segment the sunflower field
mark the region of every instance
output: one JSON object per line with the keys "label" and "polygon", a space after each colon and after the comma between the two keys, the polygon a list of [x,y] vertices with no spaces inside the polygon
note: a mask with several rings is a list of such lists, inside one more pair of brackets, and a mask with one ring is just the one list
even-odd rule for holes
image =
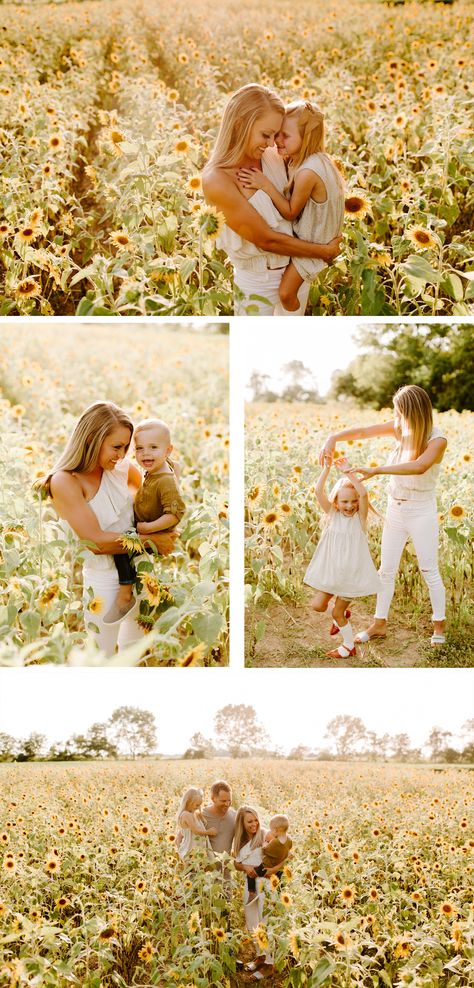
{"label": "sunflower field", "polygon": [[[270,943],[277,971],[271,983],[282,988],[371,988],[375,985],[420,988],[464,988],[473,982],[474,920],[472,901],[472,779],[464,769],[297,762],[222,761],[168,762],[0,765],[4,812],[1,831],[0,912],[0,985],[99,988],[138,986],[205,988],[212,984],[232,988],[253,983],[237,966]],[[275,811],[288,813],[294,847],[282,878],[266,885],[264,923],[256,930],[254,946],[245,930],[242,906],[242,875],[229,866],[229,879],[210,867],[199,847],[184,867],[174,850],[175,816],[183,790],[197,782],[204,787],[224,775],[232,785],[234,806],[245,803],[255,807],[264,826]]]}
{"label": "sunflower field", "polygon": [[300,97],[318,101],[327,117],[327,148],[342,165],[347,187],[345,234],[340,256],[311,288],[309,314],[468,314],[474,297],[472,222],[472,107],[474,90],[471,40],[474,10],[470,0],[450,4],[414,2],[389,6],[376,0],[302,0],[293,9],[283,0],[241,3],[177,0],[172,7],[135,0],[86,0],[60,3],[3,3],[0,8],[0,315],[211,314],[232,312],[232,275],[225,255],[216,250],[215,238],[223,218],[202,201],[200,172],[212,148],[228,94],[245,83],[256,82],[275,88],[286,103]]}
{"label": "sunflower field", "polygon": [[[1,512],[0,541],[0,664],[15,665],[43,662],[82,664],[105,661],[84,640],[81,564],[83,545],[60,524],[50,500],[41,500],[33,490],[34,481],[47,474],[62,452],[80,414],[95,400],[111,400],[123,408],[135,423],[144,418],[160,416],[169,424],[174,449],[172,455],[181,468],[180,488],[187,510],[178,528],[179,537],[173,553],[167,557],[143,555],[138,561],[147,606],[140,608],[139,622],[150,637],[127,653],[121,664],[223,664],[227,663],[228,540],[228,474],[227,339],[208,330],[194,331],[190,328],[123,325],[96,326],[42,324],[40,335],[32,334],[30,326],[1,326],[0,387],[0,484]],[[99,597],[92,602],[92,610],[100,613],[103,603]]]}
{"label": "sunflower field", "polygon": [[[274,616],[286,614],[286,620],[303,630],[310,623],[310,589],[303,586],[303,577],[321,533],[322,513],[314,492],[320,471],[319,452],[329,434],[358,424],[367,425],[391,419],[394,410],[362,409],[333,403],[304,405],[279,402],[273,404],[251,403],[247,406],[246,433],[246,593],[248,609],[248,657],[257,663]],[[467,664],[472,634],[469,612],[473,567],[472,547],[473,527],[472,509],[473,493],[472,475],[474,420],[472,411],[435,413],[435,422],[449,441],[437,485],[440,528],[440,570],[447,590],[448,641],[453,635],[454,664]],[[416,664],[420,642],[428,634],[430,619],[430,604],[411,541],[402,556],[392,607],[390,633],[385,643],[372,642],[359,650],[358,657],[347,664],[382,664],[396,657],[396,634],[409,636],[404,664]],[[346,441],[337,445],[337,455],[345,455],[351,464],[374,466],[387,463],[394,444],[385,439]],[[369,520],[369,544],[374,562],[379,565],[382,522],[385,510],[388,478],[379,475],[366,482],[372,504],[380,515]],[[327,664],[318,650],[324,642],[329,649],[326,614],[308,655],[318,656]],[[355,631],[361,629],[374,608],[355,616]],[[334,468],[328,480],[328,492],[339,475]],[[446,656],[441,648],[438,657],[441,664]],[[353,603],[357,613],[362,608],[359,601]]]}

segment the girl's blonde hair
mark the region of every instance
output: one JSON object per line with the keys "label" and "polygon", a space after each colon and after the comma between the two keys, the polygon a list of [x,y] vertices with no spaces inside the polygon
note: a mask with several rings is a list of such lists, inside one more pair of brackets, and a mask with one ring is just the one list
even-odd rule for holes
{"label": "girl's blonde hair", "polygon": [[248,836],[244,826],[244,817],[248,812],[255,816],[259,822],[258,829],[251,842],[251,848],[262,847],[264,839],[264,834],[261,827],[257,811],[248,805],[244,805],[239,808],[236,816],[232,852],[236,856],[244,845],[248,841]]}
{"label": "girl's blonde hair", "polygon": [[242,87],[233,94],[226,105],[214,148],[207,165],[223,167],[231,167],[240,163],[245,154],[251,129],[260,116],[272,109],[283,116],[285,109],[283,102],[278,95],[268,88],[257,84],[250,84]]}
{"label": "girl's blonde hair", "polygon": [[[328,499],[333,509],[339,512],[339,508],[337,503],[337,499],[339,492],[343,486],[350,486],[356,489],[351,481],[350,477],[342,476],[336,482],[328,495]],[[376,508],[372,504],[368,495],[368,511],[373,513],[376,517],[380,519],[380,515]]]}
{"label": "girl's blonde hair", "polygon": [[186,790],[182,797],[179,809],[177,815],[177,822],[179,825],[180,818],[182,813],[189,810],[189,807],[192,802],[198,799],[202,802],[204,793],[202,789],[194,787],[191,787]]}
{"label": "girl's blonde hair", "polygon": [[[290,169],[290,180],[284,191],[291,194],[293,188],[295,172],[308,157],[319,152],[325,152],[325,119],[323,111],[314,103],[309,100],[296,100],[287,106],[285,110],[285,117],[296,118],[300,135],[302,139],[300,150],[292,157]],[[342,190],[343,182],[338,169],[336,168],[337,179]]]}
{"label": "girl's blonde hair", "polygon": [[130,443],[133,432],[133,423],[125,412],[112,402],[99,401],[94,403],[85,410],[79,419],[69,439],[64,451],[47,476],[38,480],[34,486],[39,493],[45,496],[51,496],[50,482],[53,475],[61,470],[69,472],[87,472],[93,469],[97,464],[102,444],[108,435],[118,426],[123,426],[130,430]]}
{"label": "girl's blonde hair", "polygon": [[405,435],[400,429],[397,436],[400,445],[402,460],[417,459],[426,449],[433,427],[433,413],[431,401],[426,391],[417,385],[407,385],[400,388],[394,396],[393,403],[395,410],[401,415],[408,427],[408,431]]}

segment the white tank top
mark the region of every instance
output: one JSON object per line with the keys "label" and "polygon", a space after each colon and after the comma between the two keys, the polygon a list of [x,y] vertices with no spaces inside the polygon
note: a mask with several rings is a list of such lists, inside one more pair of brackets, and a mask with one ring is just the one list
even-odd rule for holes
{"label": "white tank top", "polygon": [[[128,487],[128,477],[130,462],[126,457],[116,465],[113,470],[104,470],[101,479],[98,491],[88,503],[96,517],[100,528],[104,531],[126,532],[132,527],[134,518],[133,513],[133,497]],[[115,566],[112,554],[95,554],[87,548],[84,552],[84,568],[88,570],[115,571]],[[70,532],[71,528],[67,522],[62,521],[62,526]]]}
{"label": "white tank top", "polygon": [[[408,500],[431,500],[435,495],[435,489],[441,466],[441,463],[434,463],[425,473],[409,475],[391,475],[388,492],[393,499]],[[396,449],[390,458],[388,463],[396,463],[403,462],[401,455],[401,444],[397,443]],[[427,443],[434,439],[446,438],[440,429],[434,427]]]}

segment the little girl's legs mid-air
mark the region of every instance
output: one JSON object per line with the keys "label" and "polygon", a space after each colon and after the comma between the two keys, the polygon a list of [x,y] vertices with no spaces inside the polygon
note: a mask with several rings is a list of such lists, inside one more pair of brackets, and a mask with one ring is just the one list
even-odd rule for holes
{"label": "little girl's legs mid-air", "polygon": [[323,613],[326,612],[329,603],[333,596],[333,594],[328,593],[320,591],[316,591],[316,593],[310,602],[312,608],[319,613]]}
{"label": "little girl's legs mid-air", "polygon": [[300,306],[300,301],[298,297],[298,292],[304,280],[300,275],[291,260],[283,274],[280,285],[279,292],[280,301],[284,309],[292,312],[298,310]]}
{"label": "little girl's legs mid-air", "polygon": [[[343,639],[343,643],[335,649],[327,653],[327,657],[336,658],[347,658],[355,655],[356,651],[354,641],[353,629],[348,619],[350,612],[348,608],[350,601],[340,597],[336,597],[332,613],[334,624],[340,632]],[[333,628],[330,632],[333,633]]]}

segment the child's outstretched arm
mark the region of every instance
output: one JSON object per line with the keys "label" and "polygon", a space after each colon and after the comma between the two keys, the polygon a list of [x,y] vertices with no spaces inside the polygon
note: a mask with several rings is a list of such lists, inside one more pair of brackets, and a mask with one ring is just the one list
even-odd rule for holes
{"label": "child's outstretched arm", "polygon": [[247,189],[263,189],[270,197],[278,210],[285,219],[292,220],[297,218],[306,204],[312,193],[317,177],[310,169],[304,169],[296,174],[290,199],[286,198],[263,173],[257,169],[240,169],[237,176],[240,184]]}
{"label": "child's outstretched arm", "polygon": [[325,457],[324,466],[316,484],[315,491],[317,499],[325,513],[329,513],[331,509],[331,504],[326,494],[325,489],[326,483],[330,470],[332,461],[332,457]]}

